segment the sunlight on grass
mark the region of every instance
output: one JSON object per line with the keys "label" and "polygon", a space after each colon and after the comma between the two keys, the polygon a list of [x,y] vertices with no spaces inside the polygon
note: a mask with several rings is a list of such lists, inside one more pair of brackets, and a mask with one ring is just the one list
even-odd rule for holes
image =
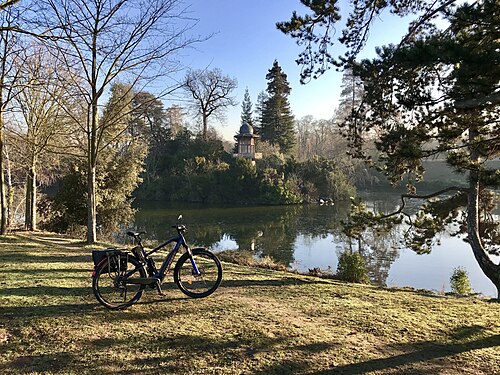
{"label": "sunlight on grass", "polygon": [[139,303],[124,311],[109,311],[97,304],[91,289],[91,248],[56,236],[25,233],[19,236],[13,235],[0,242],[0,294],[2,298],[0,309],[0,373],[5,374],[78,374],[157,373],[283,374],[335,372],[348,374],[361,373],[453,373],[458,369],[466,369],[468,373],[491,374],[500,372],[500,305],[476,298],[456,298],[402,290],[389,290],[272,270],[271,264],[256,268],[224,262],[224,279],[220,289],[207,299],[189,299],[173,287],[171,275],[164,285],[165,298],[148,289]]}

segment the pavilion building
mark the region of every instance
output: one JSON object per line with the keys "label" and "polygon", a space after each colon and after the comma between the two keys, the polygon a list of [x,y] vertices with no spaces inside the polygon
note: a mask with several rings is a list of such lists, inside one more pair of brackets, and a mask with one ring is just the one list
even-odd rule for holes
{"label": "pavilion building", "polygon": [[252,126],[246,123],[243,123],[240,128],[239,133],[234,137],[237,142],[236,149],[237,153],[232,156],[239,158],[245,158],[254,161],[262,158],[262,153],[255,153],[255,140],[260,137],[254,133],[254,130]]}

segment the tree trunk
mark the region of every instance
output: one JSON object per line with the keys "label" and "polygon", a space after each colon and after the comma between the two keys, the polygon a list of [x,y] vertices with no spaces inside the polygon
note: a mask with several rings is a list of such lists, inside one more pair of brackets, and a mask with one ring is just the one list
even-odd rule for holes
{"label": "tree trunk", "polygon": [[25,204],[25,229],[29,231],[32,225],[31,209],[32,205],[31,203],[32,195],[31,191],[32,187],[31,176],[29,172],[26,177],[26,183]]}
{"label": "tree trunk", "polygon": [[30,221],[29,230],[34,231],[37,229],[37,211],[36,213],[37,205],[37,189],[36,184],[37,178],[36,167],[33,165],[30,170],[30,177],[29,181],[31,185],[30,188],[30,209],[29,207],[30,213]]}
{"label": "tree trunk", "polygon": [[7,149],[5,145],[3,146],[5,161],[5,169],[6,181],[5,181],[7,197],[7,228],[11,227],[13,220],[13,210],[14,192],[14,188],[12,183],[11,168],[9,154]]}
{"label": "tree trunk", "polygon": [[1,214],[0,223],[0,235],[5,235],[7,231],[7,221],[8,217],[7,202],[5,181],[4,170],[4,148],[3,125],[3,113],[0,112],[0,207]]}
{"label": "tree trunk", "polygon": [[96,182],[97,147],[97,137],[98,117],[97,94],[93,93],[94,102],[91,108],[91,122],[88,135],[87,176],[87,189],[88,195],[87,199],[88,211],[87,236],[87,243],[92,244],[97,241],[96,226]]}
{"label": "tree trunk", "polygon": [[474,255],[480,267],[486,276],[490,279],[497,289],[497,298],[500,302],[500,264],[496,265],[491,259],[487,253],[481,241],[479,234],[479,189],[480,187],[477,172],[473,171],[470,174],[470,178],[467,213],[468,239]]}
{"label": "tree trunk", "polygon": [[204,113],[202,114],[203,130],[203,139],[206,140],[207,140],[208,134],[208,117],[206,113]]}
{"label": "tree trunk", "polygon": [[88,197],[87,201],[88,207],[88,215],[87,238],[87,242],[90,244],[97,242],[96,227],[96,170],[95,166],[89,166],[88,175],[88,179],[87,183],[88,187]]}
{"label": "tree trunk", "polygon": [[[467,217],[468,239],[474,255],[480,267],[486,276],[490,279],[497,289],[497,299],[500,303],[500,263],[497,265],[491,260],[482,243],[479,233],[479,227],[480,223],[479,218],[479,199],[480,191],[479,172],[476,170],[471,170],[469,174],[469,186],[467,208]],[[474,145],[478,134],[477,129],[473,128],[469,128],[469,140],[470,144]],[[479,156],[476,150],[471,150],[471,160],[477,163],[479,160]]]}

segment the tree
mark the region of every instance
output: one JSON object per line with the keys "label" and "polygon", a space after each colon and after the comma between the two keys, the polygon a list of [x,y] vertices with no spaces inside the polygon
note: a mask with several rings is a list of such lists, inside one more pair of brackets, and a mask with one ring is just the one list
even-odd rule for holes
{"label": "tree", "polygon": [[253,124],[255,134],[259,135],[261,134],[262,124],[262,120],[264,109],[264,103],[265,103],[267,99],[267,95],[265,91],[261,91],[258,96],[254,112],[254,122],[253,120],[254,126]]}
{"label": "tree", "polygon": [[176,138],[176,135],[182,131],[184,127],[184,122],[183,118],[184,114],[183,108],[175,104],[166,109],[168,129],[169,128],[172,137]]}
{"label": "tree", "polygon": [[[362,46],[370,21],[387,6],[396,14],[418,13],[418,18],[410,26],[408,33],[397,46],[392,45],[377,49],[378,57],[354,65],[354,73],[364,81],[365,98],[362,108],[364,117],[354,116],[349,126],[360,136],[378,127],[380,138],[376,144],[382,169],[393,184],[407,176],[409,191],[403,195],[403,203],[396,212],[384,215],[362,214],[367,219],[383,219],[404,214],[406,199],[422,199],[424,203],[418,215],[407,218],[414,230],[408,242],[418,252],[430,251],[433,237],[449,224],[454,224],[459,233],[464,234],[481,269],[497,288],[500,297],[500,264],[495,264],[487,253],[499,253],[500,234],[499,223],[494,221],[491,211],[498,203],[498,195],[491,189],[500,187],[500,170],[491,167],[489,162],[500,156],[499,113],[500,94],[497,87],[500,77],[500,9],[496,0],[485,0],[469,4],[456,1],[440,1],[430,5],[424,1],[389,5],[385,2],[359,2],[349,19],[354,23],[343,35],[342,41],[350,48],[348,55],[353,58]],[[413,182],[422,179],[425,171],[421,160],[436,155],[443,155],[452,168],[466,177],[467,186],[451,186],[430,194],[417,194]],[[336,13],[322,6],[320,18]],[[440,29],[439,18],[446,19],[446,28]],[[284,31],[291,32],[291,24],[281,24]],[[361,149],[363,143],[361,139],[356,146]]]}
{"label": "tree", "polygon": [[294,118],[291,111],[288,99],[291,89],[287,80],[287,76],[282,70],[277,61],[275,60],[272,67],[266,76],[267,82],[267,98],[264,103],[262,115],[261,134],[263,141],[267,141],[273,144],[279,145],[281,152],[288,154],[292,154],[296,141],[296,137],[294,125]]}
{"label": "tree", "polygon": [[55,48],[63,53],[64,59],[63,63],[69,66],[78,67],[82,74],[79,78],[80,95],[86,102],[86,115],[83,122],[79,118],[81,131],[86,137],[88,230],[87,241],[93,244],[96,240],[96,209],[98,197],[96,178],[97,169],[100,157],[110,142],[104,143],[104,135],[106,131],[106,123],[100,122],[100,102],[112,83],[120,77],[124,80],[128,79],[133,87],[141,82],[145,85],[157,78],[164,76],[175,68],[168,60],[175,52],[196,41],[184,37],[190,25],[184,25],[183,9],[179,10],[180,0],[157,0],[149,1],[146,7],[140,0],[112,0],[108,1],[94,0],[45,0],[37,3],[40,8],[39,15],[41,24],[51,26],[54,36]]}
{"label": "tree", "polygon": [[352,68],[346,68],[343,73],[342,81],[341,86],[342,90],[341,91],[339,103],[339,112],[336,116],[341,119],[348,117],[352,111],[356,110],[361,104],[364,95],[363,84],[362,80],[357,76],[353,74]]}
{"label": "tree", "polygon": [[220,69],[215,68],[211,70],[197,70],[188,72],[185,77],[183,87],[191,98],[191,108],[195,114],[201,118],[203,127],[202,132],[204,139],[207,139],[208,129],[208,120],[211,115],[221,120],[224,119],[225,112],[229,107],[237,105],[236,101],[231,95],[232,91],[237,88],[237,83],[236,79],[224,75]]}
{"label": "tree", "polygon": [[349,126],[350,119],[361,117],[365,114],[360,113],[362,106],[364,94],[363,83],[359,77],[353,74],[352,67],[347,67],[344,71],[342,79],[340,99],[338,107],[335,116],[336,121],[343,135],[352,143],[361,139],[356,132],[350,133],[356,129],[354,127]]}
{"label": "tree", "polygon": [[[101,154],[96,175],[96,182],[100,192],[97,204],[97,223],[100,229],[100,234],[110,235],[118,230],[120,226],[128,224],[132,218],[134,211],[131,206],[132,200],[131,196],[141,180],[140,176],[147,149],[147,140],[145,136],[137,136],[137,116],[134,110],[134,93],[128,85],[114,84],[111,90],[111,96],[103,111],[100,120],[105,130],[101,135],[102,141],[106,146],[106,152]],[[72,157],[66,157],[66,170],[59,182],[60,188],[54,198],[50,200],[52,212],[45,225],[47,229],[65,232],[84,227],[86,222],[85,218],[86,204],[79,198],[86,194],[87,169],[85,168],[86,158]]]}
{"label": "tree", "polygon": [[170,129],[167,128],[167,114],[163,106],[162,101],[152,94],[144,91],[136,93],[132,91],[132,99],[129,107],[130,113],[127,115],[131,117],[131,134],[138,138],[142,138],[144,147],[147,147],[148,154],[145,163],[145,177],[148,182],[156,177],[157,167],[162,154],[162,151],[167,141],[171,135]]}
{"label": "tree", "polygon": [[[8,196],[4,172],[5,164],[4,160],[5,152],[4,126],[5,120],[5,114],[14,97],[14,89],[19,78],[19,68],[20,64],[13,64],[18,59],[20,47],[18,43],[18,38],[12,30],[19,19],[19,15],[13,8],[4,8],[0,13],[2,25],[0,29],[0,212],[1,216],[0,221],[0,235],[6,234],[8,219]],[[11,1],[7,6],[13,4]]]}
{"label": "tree", "polygon": [[40,44],[35,44],[31,48],[27,48],[19,55],[24,56],[19,63],[18,69],[22,73],[18,81],[18,86],[14,89],[16,102],[20,113],[20,128],[18,134],[22,141],[22,152],[18,152],[25,158],[23,165],[26,171],[25,227],[29,230],[37,230],[37,184],[39,180],[38,172],[41,167],[47,171],[54,162],[43,163],[48,161],[48,152],[61,152],[61,145],[68,145],[70,127],[65,114],[62,109],[62,104],[71,93],[69,86],[61,84],[62,77],[67,76],[70,72],[64,71],[64,67],[57,67],[56,60],[49,55]]}
{"label": "tree", "polygon": [[249,93],[248,88],[246,88],[243,101],[242,100],[242,104],[241,123],[244,124],[245,123],[253,127],[252,104]]}

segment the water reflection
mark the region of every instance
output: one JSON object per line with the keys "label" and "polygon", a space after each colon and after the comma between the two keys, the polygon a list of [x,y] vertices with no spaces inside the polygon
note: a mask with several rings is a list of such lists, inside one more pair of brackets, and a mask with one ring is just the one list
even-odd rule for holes
{"label": "water reflection", "polygon": [[[184,222],[188,227],[187,240],[192,245],[208,247],[215,251],[229,249],[251,250],[256,256],[269,256],[276,260],[293,268],[306,272],[314,267],[336,271],[338,254],[350,247],[355,251],[359,251],[365,259],[371,280],[379,285],[392,286],[412,286],[418,288],[441,290],[449,290],[449,278],[454,267],[463,266],[468,270],[474,290],[489,295],[495,295],[494,285],[486,278],[477,265],[469,246],[459,239],[443,236],[441,244],[428,255],[418,255],[407,249],[398,249],[403,231],[401,227],[382,233],[369,229],[363,235],[361,241],[352,242],[341,233],[340,222],[347,217],[349,206],[319,206],[315,205],[259,207],[213,207],[185,205],[162,208],[142,203],[136,215],[135,226],[139,230],[146,230],[147,234],[144,238],[158,242],[166,240],[175,234],[170,226],[176,223],[178,214],[183,213]],[[373,199],[368,201],[369,205],[388,212],[395,209],[398,203],[396,196],[391,194],[390,199]]]}
{"label": "water reflection", "polygon": [[391,267],[394,262],[399,256],[399,252],[401,241],[401,231],[396,226],[392,230],[381,232],[371,228],[367,229],[359,239],[355,240],[344,237],[343,242],[351,249],[355,249],[362,255],[365,260],[369,275],[371,281],[378,285],[387,286],[387,281]]}
{"label": "water reflection", "polygon": [[[308,205],[296,206],[216,208],[190,206],[180,206],[163,209],[144,207],[137,213],[135,224],[138,229],[147,231],[147,238],[159,242],[167,239],[173,234],[168,229],[181,211],[189,228],[187,236],[189,242],[197,246],[203,246],[217,250],[232,248],[252,251],[255,255],[261,257],[268,256],[279,262],[306,272],[308,266],[296,257],[299,245],[297,238],[307,239],[311,244],[323,240],[329,240],[329,251],[333,254],[341,247],[348,243],[348,239],[343,236],[340,229],[340,222],[347,217],[349,206],[345,205],[327,206]],[[369,232],[358,250],[365,257],[372,281],[385,285],[390,266],[399,253],[392,243],[394,237]]]}
{"label": "water reflection", "polygon": [[[306,205],[300,206],[232,207],[225,208],[215,207],[200,207],[195,205],[173,206],[166,208],[151,207],[143,204],[136,214],[135,224],[137,228],[147,228],[148,236],[160,241],[168,237],[170,233],[169,226],[174,224],[178,213],[182,212],[185,222],[191,230],[189,235],[192,240],[196,240],[199,245],[210,246],[221,240],[224,234],[228,234],[243,248],[248,249],[250,244],[263,237],[271,239],[275,246],[285,249],[282,239],[289,243],[288,247],[292,248],[293,241],[288,238],[295,238],[298,233],[305,233],[313,236],[326,235],[333,230],[338,230],[340,220],[347,216],[347,207]],[[282,232],[289,232],[286,236]]]}

